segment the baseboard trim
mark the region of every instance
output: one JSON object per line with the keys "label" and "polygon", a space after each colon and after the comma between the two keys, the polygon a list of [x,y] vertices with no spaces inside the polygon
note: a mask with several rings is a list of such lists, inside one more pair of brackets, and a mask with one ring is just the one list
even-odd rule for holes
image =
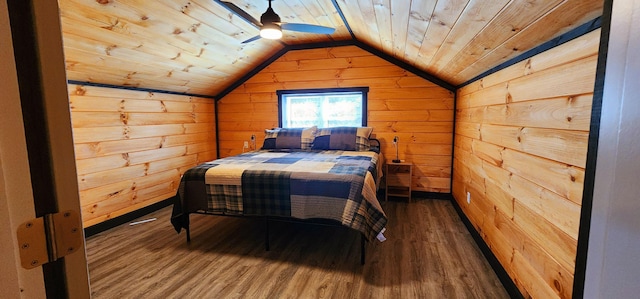
{"label": "baseboard trim", "polygon": [[170,206],[173,202],[173,197],[161,201],[137,210],[128,213],[106,221],[84,228],[85,238],[105,231],[120,225],[127,223],[156,211],[165,207]]}
{"label": "baseboard trim", "polygon": [[439,193],[435,192],[417,191],[412,191],[412,198],[416,197],[421,198],[435,199],[444,200],[453,200],[452,194],[450,193]]}
{"label": "baseboard trim", "polygon": [[498,260],[489,247],[464,213],[455,198],[450,193],[450,198],[453,205],[460,218],[485,257],[508,293],[511,298],[523,299],[524,297],[499,261]]}

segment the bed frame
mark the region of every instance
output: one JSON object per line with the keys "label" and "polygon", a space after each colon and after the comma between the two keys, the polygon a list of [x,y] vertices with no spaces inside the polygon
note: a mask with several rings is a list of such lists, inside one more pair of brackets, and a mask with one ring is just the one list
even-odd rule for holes
{"label": "bed frame", "polygon": [[[265,224],[265,238],[264,242],[266,251],[270,251],[270,234],[269,225],[270,221],[289,222],[289,223],[308,224],[322,226],[327,226],[339,228],[347,228],[336,222],[325,219],[299,219],[282,217],[266,216],[254,216],[238,215],[218,214],[202,212],[193,212],[196,214],[215,216],[220,216],[240,218],[246,218],[250,217],[255,218],[264,218]],[[366,237],[362,233],[358,232],[360,239],[360,260],[361,266],[365,264]],[[186,238],[188,244],[191,240],[190,231],[190,222],[185,222],[189,225],[185,228],[186,232]],[[185,214],[184,217],[189,217],[190,214]]]}
{"label": "bed frame", "polygon": [[[270,241],[269,222],[274,221],[296,223],[300,223],[324,226],[347,228],[339,223],[339,222],[327,219],[299,219],[286,217],[268,216],[235,215],[229,214],[210,213],[202,211],[195,211],[197,212],[184,213],[183,218],[187,226],[185,227],[187,243],[190,243],[191,239],[190,232],[190,226],[189,215],[193,213],[197,214],[215,216],[220,216],[242,218],[252,217],[253,218],[264,218],[265,224],[265,250],[270,251]],[[360,261],[361,265],[365,264],[366,245],[367,239],[363,233],[359,232],[360,238]],[[371,150],[380,153],[380,141],[374,138],[370,138]],[[382,164],[382,161],[378,162]]]}

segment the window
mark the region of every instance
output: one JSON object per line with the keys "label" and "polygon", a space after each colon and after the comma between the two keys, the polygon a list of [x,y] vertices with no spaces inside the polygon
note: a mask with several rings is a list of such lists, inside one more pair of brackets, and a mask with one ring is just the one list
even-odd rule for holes
{"label": "window", "polygon": [[315,126],[326,128],[327,127],[350,126],[366,126],[367,97],[368,87],[360,88],[324,89],[290,90],[283,90],[277,91],[279,103],[279,126],[285,128],[295,128]]}

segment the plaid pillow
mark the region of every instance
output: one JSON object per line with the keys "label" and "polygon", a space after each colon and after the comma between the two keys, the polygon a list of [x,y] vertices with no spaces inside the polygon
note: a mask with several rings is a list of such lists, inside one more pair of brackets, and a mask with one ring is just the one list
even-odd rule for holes
{"label": "plaid pillow", "polygon": [[313,126],[308,128],[277,128],[265,130],[265,137],[262,149],[301,149],[306,150],[310,149],[313,142],[317,127]]}
{"label": "plaid pillow", "polygon": [[323,128],[319,129],[314,140],[312,148],[314,150],[340,150],[363,151],[368,151],[370,148],[369,141],[369,137],[373,129],[369,127],[334,127],[332,128]]}

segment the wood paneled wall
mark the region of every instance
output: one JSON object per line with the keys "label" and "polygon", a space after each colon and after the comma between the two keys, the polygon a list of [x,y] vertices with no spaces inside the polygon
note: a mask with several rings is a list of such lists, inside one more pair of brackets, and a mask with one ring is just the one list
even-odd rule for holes
{"label": "wood paneled wall", "polygon": [[203,98],[111,88],[75,85],[71,84],[69,88],[70,102],[83,223],[87,227],[141,208],[174,196],[182,173],[189,168],[216,157],[214,99]]}
{"label": "wood paneled wall", "polygon": [[354,87],[368,86],[370,90],[368,96],[368,126],[373,127],[373,134],[381,141],[382,151],[389,160],[396,155],[392,142],[394,135],[400,138],[400,158],[414,163],[413,190],[435,192],[450,192],[454,103],[453,93],[356,46],[339,47],[290,51],[281,57],[219,101],[218,106],[219,144],[221,157],[237,154],[243,150],[243,141],[249,141],[251,135],[256,134],[258,149],[262,143],[265,129],[278,126],[278,105],[277,90],[296,89]]}
{"label": "wood paneled wall", "polygon": [[[472,83],[458,90],[454,160],[453,194],[459,205],[504,267],[525,297],[542,298],[571,298],[573,282],[591,109],[600,31],[597,30]],[[472,200],[467,204],[467,192]]]}

